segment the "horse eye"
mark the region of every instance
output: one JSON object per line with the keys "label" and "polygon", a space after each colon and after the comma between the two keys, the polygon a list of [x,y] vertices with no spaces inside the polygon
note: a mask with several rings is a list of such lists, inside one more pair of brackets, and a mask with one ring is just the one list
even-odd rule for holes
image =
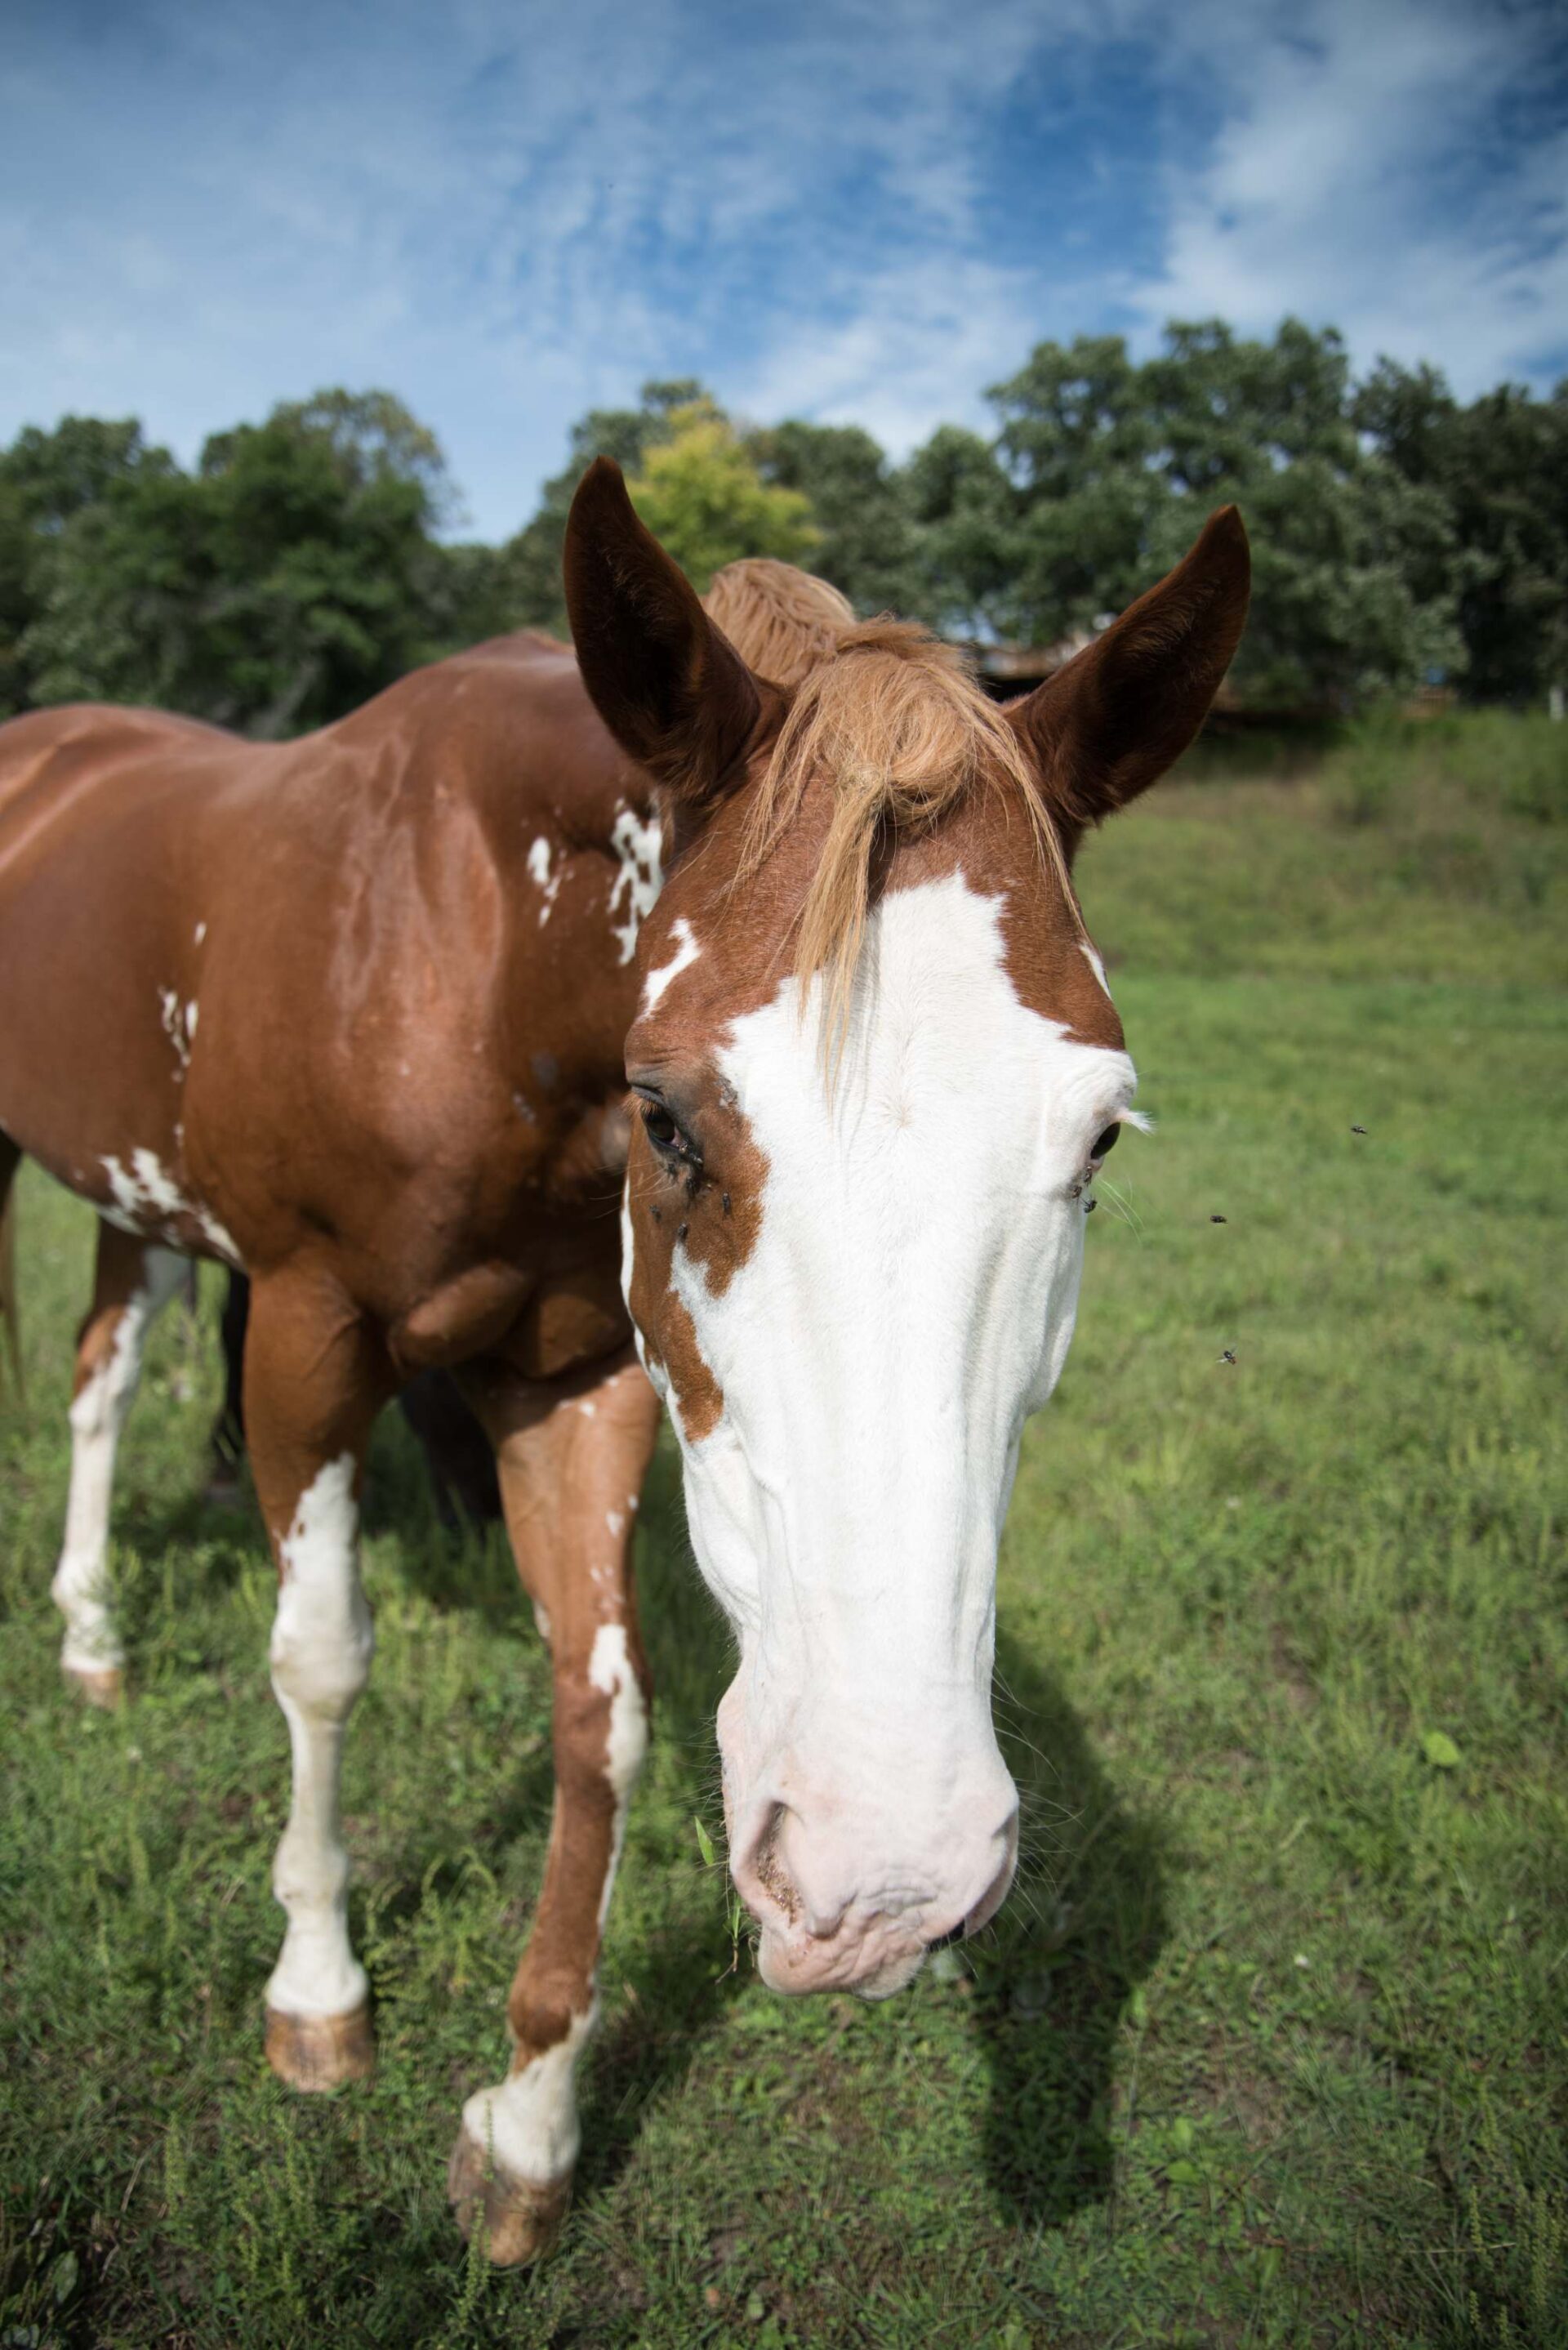
{"label": "horse eye", "polygon": [[645,1101],[643,1111],[644,1124],[650,1139],[660,1149],[678,1150],[681,1143],[680,1130],[669,1111],[660,1105]]}
{"label": "horse eye", "polygon": [[1096,1161],[1101,1161],[1116,1145],[1120,1132],[1120,1122],[1110,1125],[1098,1138],[1093,1148],[1091,1158]]}

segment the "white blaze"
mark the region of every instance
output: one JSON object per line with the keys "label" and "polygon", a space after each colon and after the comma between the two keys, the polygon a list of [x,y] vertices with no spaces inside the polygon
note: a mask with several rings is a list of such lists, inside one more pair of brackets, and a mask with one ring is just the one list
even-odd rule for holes
{"label": "white blaze", "polygon": [[825,1832],[834,1893],[856,1892],[855,1871],[891,1868],[884,1907],[927,1889],[945,1925],[986,1889],[963,1879],[967,1849],[979,1874],[1011,1794],[990,1721],[995,1559],[1023,1417],[1049,1396],[1072,1334],[1085,1238],[1079,1191],[1094,1139],[1130,1097],[1134,1076],[1126,1054],[1081,1043],[1020,1002],[1006,972],[1000,905],[955,877],[887,894],[871,915],[836,1087],[824,1086],[818,1049],[819,993],[802,1021],[793,977],[767,1007],[737,1019],[717,1060],[768,1166],[757,1243],[720,1295],[682,1245],[674,1253],[672,1277],[724,1402],[720,1424],[700,1443],[682,1437],[689,1520],[700,1565],[740,1634],[742,1667],[721,1719],[731,1799],[782,1801]]}

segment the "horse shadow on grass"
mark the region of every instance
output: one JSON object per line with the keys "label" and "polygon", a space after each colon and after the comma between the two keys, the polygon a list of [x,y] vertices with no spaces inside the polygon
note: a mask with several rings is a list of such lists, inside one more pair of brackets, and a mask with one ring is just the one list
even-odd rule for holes
{"label": "horse shadow on grass", "polygon": [[1110,2192],[1115,2170],[1111,2130],[1117,2041],[1124,2014],[1166,1940],[1168,1856],[1158,1824],[1137,1817],[1121,1802],[1057,1679],[1002,1624],[998,1632],[996,1717],[999,1740],[1021,1795],[1021,1861],[1018,1880],[999,1918],[969,1949],[976,2020],[991,2074],[984,2138],[987,2179],[1002,2209],[1016,2225],[1056,2225]]}

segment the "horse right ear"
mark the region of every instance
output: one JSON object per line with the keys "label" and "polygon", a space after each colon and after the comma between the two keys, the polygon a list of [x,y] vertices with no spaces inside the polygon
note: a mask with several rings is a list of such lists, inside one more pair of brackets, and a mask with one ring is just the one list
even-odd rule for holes
{"label": "horse right ear", "polygon": [[755,679],[729,641],[709,619],[687,578],[637,516],[618,463],[601,455],[588,467],[574,497],[565,536],[563,565],[566,598],[581,674],[597,710],[617,742],[689,811],[701,812],[741,779],[746,756],[773,716],[774,691]]}

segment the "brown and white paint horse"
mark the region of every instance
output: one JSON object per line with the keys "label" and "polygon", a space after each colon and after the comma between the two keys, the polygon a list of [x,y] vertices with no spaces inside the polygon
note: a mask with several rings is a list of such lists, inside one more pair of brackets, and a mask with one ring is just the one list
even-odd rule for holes
{"label": "brown and white paint horse", "polygon": [[421,1367],[453,1366],[493,1441],[517,1566],[553,1651],[557,1793],[545,1885],[509,2003],[512,2071],[466,2105],[451,2187],[466,2226],[483,2208],[493,2258],[530,2258],[560,2221],[579,2140],[573,2070],[593,2026],[598,1946],[648,1709],[631,1586],[631,1524],[663,1395],[680,1440],[695,1551],[738,1636],[740,1664],[719,1720],[732,1863],[774,1986],[888,1991],[1002,1899],[1013,1867],[1015,1801],[989,1717],[995,1553],[1023,1419],[1050,1391],[1068,1346],[1082,1255],[1082,1190],[1129,1108],[1134,1073],[1067,876],[1081,831],[1151,783],[1195,733],[1238,641],[1247,601],[1247,544],[1233,510],[1214,517],[1189,559],[1047,686],[1000,714],[922,631],[852,619],[834,592],[774,564],[733,566],[703,604],[635,517],[616,468],[601,460],[578,491],[565,556],[577,658],[538,639],[507,639],[411,677],[349,720],[298,744],[260,747],[145,712],[66,709],[0,729],[0,1118],[7,1179],[26,1151],[101,1214],[97,1293],[78,1349],[71,1498],[56,1593],[67,1618],[64,1666],[91,1696],[112,1697],[123,1669],[103,1580],[110,1476],[148,1326],[189,1253],[244,1264],[254,1284],[244,1382],[254,1479],[281,1576],[272,1677],[291,1732],[295,1798],[273,1879],[288,1927],[267,1991],[267,2054],[285,2080],[321,2088],[369,2069],[366,1977],[349,1946],[337,1792],[340,1744],[373,1645],[357,1567],[357,1506],[369,1428],[382,1402]]}

